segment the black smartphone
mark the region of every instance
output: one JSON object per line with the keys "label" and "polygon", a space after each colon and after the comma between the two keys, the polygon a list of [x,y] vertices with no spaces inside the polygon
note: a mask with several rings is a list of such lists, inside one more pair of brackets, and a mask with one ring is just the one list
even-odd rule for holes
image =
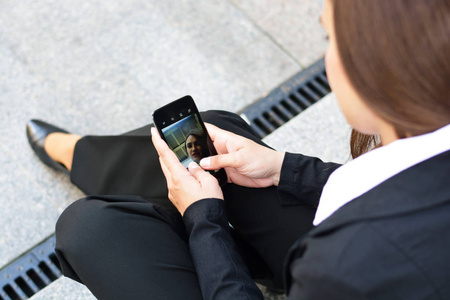
{"label": "black smartphone", "polygon": [[[153,121],[161,137],[167,143],[169,147],[176,155],[182,164],[187,168],[189,163],[193,161],[197,163],[204,157],[212,156],[218,154],[208,134],[194,101],[191,96],[185,96],[158,109],[153,112]],[[220,187],[227,183],[227,177],[224,169],[223,169],[208,172],[218,179]]]}

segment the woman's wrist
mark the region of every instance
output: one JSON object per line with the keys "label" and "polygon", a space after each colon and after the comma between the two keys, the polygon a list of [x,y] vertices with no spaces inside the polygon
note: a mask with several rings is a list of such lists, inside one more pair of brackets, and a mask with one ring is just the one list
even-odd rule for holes
{"label": "woman's wrist", "polygon": [[275,172],[272,178],[274,187],[275,186],[278,186],[280,181],[281,171],[284,159],[286,153],[284,152],[276,152],[275,158],[274,161]]}

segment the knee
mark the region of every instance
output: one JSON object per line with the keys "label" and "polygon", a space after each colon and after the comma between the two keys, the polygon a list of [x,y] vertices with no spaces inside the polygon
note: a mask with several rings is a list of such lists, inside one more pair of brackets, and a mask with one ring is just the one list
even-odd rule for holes
{"label": "knee", "polygon": [[133,222],[129,221],[138,215],[163,219],[157,212],[146,200],[140,197],[126,196],[89,196],[73,203],[68,207],[64,211],[58,219],[55,230],[57,250],[66,255],[79,257],[97,250],[106,244],[110,244],[114,237],[123,234],[127,234],[125,227]]}
{"label": "knee", "polygon": [[214,110],[201,113],[203,121],[214,125],[220,128],[234,133],[252,140],[262,145],[266,145],[261,141],[261,137],[254,131],[248,123],[237,114],[225,111]]}
{"label": "knee", "polygon": [[84,217],[82,213],[84,207],[86,203],[85,199],[81,199],[73,203],[65,209],[58,219],[55,227],[56,243],[56,248],[61,250],[66,248],[66,246],[75,240],[79,235],[75,233],[83,230],[78,227],[82,227],[84,223],[83,221]]}
{"label": "knee", "polygon": [[56,224],[55,231],[56,239],[55,252],[59,261],[62,271],[64,275],[77,281],[82,282],[75,271],[76,267],[76,263],[83,254],[80,251],[80,244],[88,245],[91,243],[82,243],[82,238],[88,238],[86,227],[87,226],[92,213],[95,213],[95,206],[85,199],[81,199],[73,203],[63,211]]}
{"label": "knee", "polygon": [[203,121],[214,125],[224,129],[229,130],[231,126],[232,127],[238,125],[236,124],[245,125],[243,124],[248,125],[240,116],[234,113],[226,111],[216,110],[211,110],[203,112],[201,114]]}
{"label": "knee", "polygon": [[56,240],[56,249],[61,253],[70,253],[73,255],[83,252],[80,246],[81,244],[84,248],[92,243],[89,243],[95,239],[96,232],[98,232],[104,226],[101,221],[105,219],[101,216],[105,213],[103,207],[105,205],[102,201],[88,198],[84,198],[74,202],[63,211],[56,224],[55,230]]}

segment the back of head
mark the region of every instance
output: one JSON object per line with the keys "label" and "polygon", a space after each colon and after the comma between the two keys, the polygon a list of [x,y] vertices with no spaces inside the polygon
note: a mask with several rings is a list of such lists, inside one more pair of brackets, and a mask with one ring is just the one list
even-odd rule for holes
{"label": "back of head", "polygon": [[335,31],[339,54],[346,73],[354,87],[363,100],[382,118],[394,125],[399,138],[418,135],[431,132],[450,123],[450,0],[332,0],[333,4]]}

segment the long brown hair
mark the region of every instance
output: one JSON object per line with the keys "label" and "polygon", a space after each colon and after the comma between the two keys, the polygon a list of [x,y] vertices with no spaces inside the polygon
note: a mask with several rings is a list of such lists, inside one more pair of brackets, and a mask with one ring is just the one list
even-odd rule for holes
{"label": "long brown hair", "polygon": [[[369,0],[365,1],[353,0],[333,0],[334,22],[339,55],[346,73],[354,87],[365,103],[382,118],[393,125],[399,138],[403,138],[409,135],[414,136],[434,131],[450,123],[450,0]],[[371,137],[354,133],[352,145],[356,153],[359,147],[367,148],[376,141]],[[359,155],[365,152],[359,150]]]}

